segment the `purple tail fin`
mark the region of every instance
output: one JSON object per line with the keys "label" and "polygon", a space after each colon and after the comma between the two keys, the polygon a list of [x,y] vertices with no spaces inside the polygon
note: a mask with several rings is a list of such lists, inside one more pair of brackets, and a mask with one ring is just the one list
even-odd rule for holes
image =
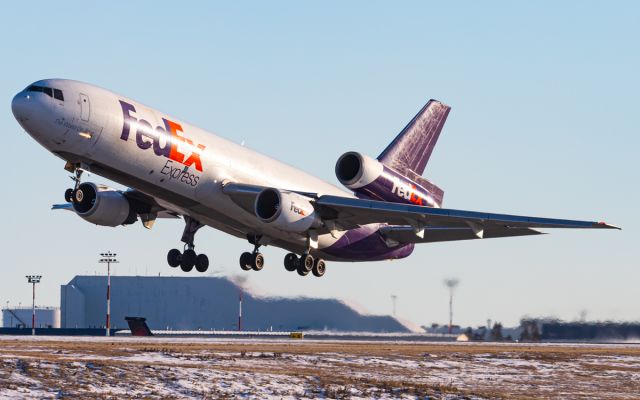
{"label": "purple tail fin", "polygon": [[409,123],[398,135],[388,147],[378,156],[378,160],[387,166],[402,174],[412,171],[417,175],[422,175],[440,134],[449,112],[450,107],[436,100],[431,99],[427,103]]}

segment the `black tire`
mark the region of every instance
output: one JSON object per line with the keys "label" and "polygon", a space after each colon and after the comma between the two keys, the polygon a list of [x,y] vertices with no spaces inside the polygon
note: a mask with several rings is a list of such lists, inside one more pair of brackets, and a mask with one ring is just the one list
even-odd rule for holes
{"label": "black tire", "polygon": [[313,269],[314,263],[314,259],[312,255],[308,254],[303,254],[301,257],[300,261],[300,265],[309,272]]}
{"label": "black tire", "polygon": [[206,272],[209,266],[209,261],[208,257],[204,254],[200,254],[196,256],[195,267],[198,272],[202,273]]}
{"label": "black tire", "polygon": [[72,203],[73,201],[73,189],[70,188],[66,190],[64,196],[66,202]]}
{"label": "black tire", "polygon": [[264,257],[260,252],[252,254],[252,261],[251,266],[253,270],[258,271],[262,270],[262,269],[264,265]]}
{"label": "black tire", "polygon": [[252,254],[248,252],[245,252],[241,254],[240,259],[240,264],[241,268],[245,271],[248,271],[252,269],[251,265],[252,261]]}
{"label": "black tire", "polygon": [[306,276],[309,274],[310,270],[306,269],[303,262],[303,261],[302,257],[301,259],[298,259],[296,263],[297,267],[296,272],[301,276]]}
{"label": "black tire", "polygon": [[167,261],[169,265],[169,266],[174,268],[179,266],[181,262],[182,257],[182,253],[177,249],[172,249],[168,252],[167,257]]}
{"label": "black tire", "polygon": [[184,251],[180,264],[181,269],[185,272],[190,272],[193,268],[195,264],[197,255],[196,254],[194,250],[189,249]]}
{"label": "black tire", "polygon": [[285,256],[284,261],[284,265],[286,270],[290,272],[294,272],[297,268],[297,264],[298,258],[296,254],[292,253],[289,253]]}
{"label": "black tire", "polygon": [[325,274],[326,270],[326,264],[323,259],[319,259],[315,260],[314,265],[312,271],[313,275],[317,277],[321,277]]}

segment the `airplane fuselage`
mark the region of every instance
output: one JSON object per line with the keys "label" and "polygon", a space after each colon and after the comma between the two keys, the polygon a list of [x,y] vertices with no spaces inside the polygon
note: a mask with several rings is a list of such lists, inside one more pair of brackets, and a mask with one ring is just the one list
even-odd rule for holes
{"label": "airplane fuselage", "polygon": [[[135,101],[95,86],[71,80],[52,79],[35,82],[36,85],[61,91],[62,96],[24,91],[16,95],[13,102],[14,114],[24,129],[39,143],[57,156],[74,165],[83,165],[92,172],[149,195],[165,209],[194,218],[202,223],[241,238],[251,235],[261,238],[261,244],[277,246],[300,254],[308,247],[308,239],[305,235],[279,230],[260,221],[255,215],[242,208],[223,192],[224,185],[235,182],[318,194],[350,197],[354,195],[298,169],[153,109]],[[318,235],[317,246],[312,252],[328,260],[353,261],[392,259],[405,257],[412,253],[413,244],[398,245],[388,244],[378,232],[379,223],[350,230]]]}

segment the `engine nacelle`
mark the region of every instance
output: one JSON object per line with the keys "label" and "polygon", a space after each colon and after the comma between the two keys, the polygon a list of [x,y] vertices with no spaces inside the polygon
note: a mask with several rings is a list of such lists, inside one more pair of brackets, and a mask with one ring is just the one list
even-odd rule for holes
{"label": "engine nacelle", "polygon": [[321,223],[309,198],[293,192],[283,191],[271,188],[266,188],[259,193],[255,200],[254,209],[255,214],[260,221],[282,230],[290,232],[300,233],[305,232],[310,229],[319,227]]}
{"label": "engine nacelle", "polygon": [[357,194],[372,199],[382,201],[412,204],[433,207],[441,207],[444,192],[438,187],[426,179],[410,170],[406,171],[406,176],[375,159],[357,152],[347,152],[338,159],[335,169],[337,178],[343,185],[352,190]]}
{"label": "engine nacelle", "polygon": [[345,186],[350,189],[357,189],[365,186],[373,182],[381,176],[384,169],[384,165],[378,161],[366,155],[356,152],[347,152],[340,157],[337,162],[335,168],[336,175],[339,181]]}
{"label": "engine nacelle", "polygon": [[79,216],[88,221],[97,225],[114,227],[120,225],[132,224],[137,220],[137,216],[126,197],[120,192],[103,185],[97,185],[93,183],[83,183],[74,191],[72,200],[73,209]]}

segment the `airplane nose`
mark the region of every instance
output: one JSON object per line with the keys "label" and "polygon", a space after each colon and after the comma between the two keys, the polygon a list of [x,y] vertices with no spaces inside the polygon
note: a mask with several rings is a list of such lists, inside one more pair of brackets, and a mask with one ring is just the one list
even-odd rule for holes
{"label": "airplane nose", "polygon": [[30,109],[30,97],[26,92],[21,92],[14,96],[11,105],[13,114],[16,119],[21,122],[25,121],[29,119]]}

